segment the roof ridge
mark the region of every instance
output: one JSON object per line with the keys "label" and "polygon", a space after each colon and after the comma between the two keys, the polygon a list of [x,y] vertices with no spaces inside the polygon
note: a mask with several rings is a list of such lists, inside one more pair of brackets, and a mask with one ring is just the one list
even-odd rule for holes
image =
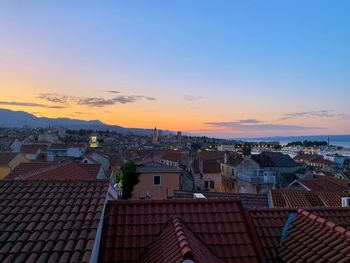
{"label": "roof ridge", "polygon": [[338,233],[345,236],[350,239],[350,231],[345,229],[345,228],[334,223],[320,216],[318,216],[310,212],[306,211],[302,209],[298,209],[297,212],[303,216],[317,223],[321,226],[326,226],[330,230]]}
{"label": "roof ridge", "polygon": [[178,215],[174,215],[171,219],[172,224],[174,228],[177,239],[180,249],[183,259],[193,259],[194,257],[194,253],[192,248],[189,242],[188,243],[188,238],[184,230],[184,226],[185,227],[181,220],[176,216]]}

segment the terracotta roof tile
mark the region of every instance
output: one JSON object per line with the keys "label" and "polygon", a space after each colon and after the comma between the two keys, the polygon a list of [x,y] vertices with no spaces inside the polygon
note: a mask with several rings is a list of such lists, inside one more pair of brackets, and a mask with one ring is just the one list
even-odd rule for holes
{"label": "terracotta roof tile", "polygon": [[171,151],[167,152],[160,157],[160,160],[165,160],[175,162],[179,162],[182,155],[182,153],[178,151]]}
{"label": "terracotta roof tile", "polygon": [[[198,242],[202,243],[215,256],[227,262],[248,262],[258,262],[262,261],[264,256],[257,243],[246,220],[245,214],[239,200],[208,200],[204,201],[196,200],[165,200],[161,201],[113,201],[108,203],[106,209],[106,215],[100,250],[99,262],[127,262],[136,261],[142,254],[146,257],[145,252],[147,248],[152,251],[154,243],[166,226],[174,216],[177,216],[186,229],[190,229]],[[171,242],[166,245],[172,248],[175,243]],[[149,254],[146,258],[153,258]],[[175,250],[178,256],[179,250]],[[168,254],[163,256],[168,258]]]}
{"label": "terracotta roof tile", "polygon": [[0,152],[0,165],[6,165],[14,159],[18,154],[19,153],[5,152]]}
{"label": "terracotta roof tile", "polygon": [[269,194],[271,198],[272,202],[272,207],[284,207],[295,208],[304,207],[302,208],[311,207],[341,207],[341,197],[350,197],[350,193],[336,192],[322,192],[298,190],[286,189],[271,189]]}
{"label": "terracotta roof tile", "polygon": [[[247,208],[268,207],[268,198],[266,194],[256,194],[234,193],[212,192],[202,192],[203,195],[208,199],[220,199],[224,200],[237,199],[241,200],[243,207]],[[174,198],[179,200],[184,199],[194,199],[194,192],[179,191],[175,191],[174,194]]]}
{"label": "terracotta roof tile", "polygon": [[[283,208],[273,208],[265,209],[259,208],[248,211],[257,235],[264,250],[266,256],[269,262],[276,262],[278,258],[278,251],[281,238],[282,229],[288,218],[291,212],[297,212],[297,209]],[[310,220],[315,220],[316,217],[319,222],[325,222],[329,221],[335,224],[338,232],[340,233],[346,229],[349,234],[350,226],[350,208],[308,208]],[[322,238],[327,231],[325,230],[321,231],[316,228],[311,229],[305,221],[304,230],[308,230],[310,234],[316,238]],[[303,240],[305,246],[308,245],[308,242],[313,242],[313,240],[304,235],[300,231],[300,240]],[[292,249],[299,244],[295,243],[290,245],[287,249]],[[308,253],[305,253],[306,258],[310,256]],[[314,252],[310,253],[313,257]],[[305,247],[299,248],[301,250]],[[300,224],[301,228],[302,224]]]}
{"label": "terracotta roof tile", "polygon": [[[350,251],[339,250],[339,244],[343,243],[349,245],[350,241],[350,238],[345,235],[346,230],[329,221],[305,211],[299,209],[296,217],[291,223],[287,236],[283,241],[282,246],[279,250],[279,257],[285,262],[290,262],[303,261],[307,259],[311,260],[314,262],[319,262],[332,261],[332,258],[340,254],[342,259],[350,258]],[[307,258],[305,253],[310,250],[314,252],[312,257]],[[314,231],[322,232],[324,234],[318,237],[314,235]]]}
{"label": "terracotta roof tile", "polygon": [[311,191],[319,191],[334,192],[338,192],[349,191],[350,190],[349,186],[350,180],[346,179],[342,179],[329,177],[322,177],[324,178],[304,179],[299,179],[298,182],[302,185],[309,189]]}
{"label": "terracotta roof tile", "polygon": [[[5,180],[65,180],[96,180],[101,166],[100,164],[90,164],[72,163],[68,162],[64,163],[50,162],[30,162],[28,163],[22,163],[15,168],[10,174],[5,177]],[[43,191],[46,189],[42,189]]]}
{"label": "terracotta roof tile", "polygon": [[[68,204],[74,193],[81,193],[100,192],[99,199],[105,200],[108,187],[108,181],[72,181],[68,182],[54,181],[0,181],[0,262],[14,262],[18,261],[23,262],[50,262],[54,259],[56,262],[75,261],[81,261],[84,255],[86,261],[89,254],[85,254],[86,251],[91,251],[95,236],[88,236],[87,231],[95,233],[100,219],[100,217],[91,219],[85,222],[76,218],[86,218],[85,212],[70,212],[74,208]],[[84,226],[74,229],[70,228],[63,230],[64,226],[72,226],[78,222]],[[96,206],[92,213],[101,215],[103,206]],[[92,202],[95,197],[91,194],[88,202]],[[62,211],[67,208],[69,208],[67,213]],[[69,219],[68,214],[75,216]],[[42,189],[50,190],[43,193]],[[23,202],[24,195],[27,202]],[[11,193],[17,193],[14,197]],[[70,253],[65,253],[66,249]]]}

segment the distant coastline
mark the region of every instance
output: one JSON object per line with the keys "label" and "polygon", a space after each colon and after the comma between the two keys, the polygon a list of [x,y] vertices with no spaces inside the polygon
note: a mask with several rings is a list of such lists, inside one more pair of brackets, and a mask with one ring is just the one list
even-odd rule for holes
{"label": "distant coastline", "polygon": [[243,138],[236,138],[233,140],[250,141],[254,142],[256,141],[275,142],[279,141],[278,142],[282,144],[286,144],[295,141],[302,141],[306,140],[313,141],[328,141],[328,137],[331,145],[340,146],[346,148],[350,148],[350,135],[309,135],[307,136],[285,136],[265,137]]}

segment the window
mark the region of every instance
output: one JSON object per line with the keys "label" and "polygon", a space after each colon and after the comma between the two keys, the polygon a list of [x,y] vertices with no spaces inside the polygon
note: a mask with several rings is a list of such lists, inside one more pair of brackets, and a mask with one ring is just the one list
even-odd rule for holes
{"label": "window", "polygon": [[341,201],[342,199],[342,207],[349,207],[350,205],[350,198],[346,197],[342,197]]}
{"label": "window", "polygon": [[214,181],[210,181],[210,188],[213,189],[214,189]]}
{"label": "window", "polygon": [[160,176],[155,175],[153,179],[154,179],[154,185],[160,185]]}
{"label": "window", "polygon": [[205,181],[205,189],[214,189],[214,181]]}

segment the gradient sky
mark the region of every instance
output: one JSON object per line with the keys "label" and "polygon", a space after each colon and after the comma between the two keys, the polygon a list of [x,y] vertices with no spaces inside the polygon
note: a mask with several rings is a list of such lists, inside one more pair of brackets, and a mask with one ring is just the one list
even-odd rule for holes
{"label": "gradient sky", "polygon": [[201,134],[228,137],[325,134],[350,134],[350,1],[295,1],[255,1],[251,0],[231,1],[178,0],[174,1],[31,1],[2,0],[0,6],[0,108],[26,111],[38,116],[98,119],[106,123],[130,127],[152,128],[156,126],[162,129],[179,130]]}

